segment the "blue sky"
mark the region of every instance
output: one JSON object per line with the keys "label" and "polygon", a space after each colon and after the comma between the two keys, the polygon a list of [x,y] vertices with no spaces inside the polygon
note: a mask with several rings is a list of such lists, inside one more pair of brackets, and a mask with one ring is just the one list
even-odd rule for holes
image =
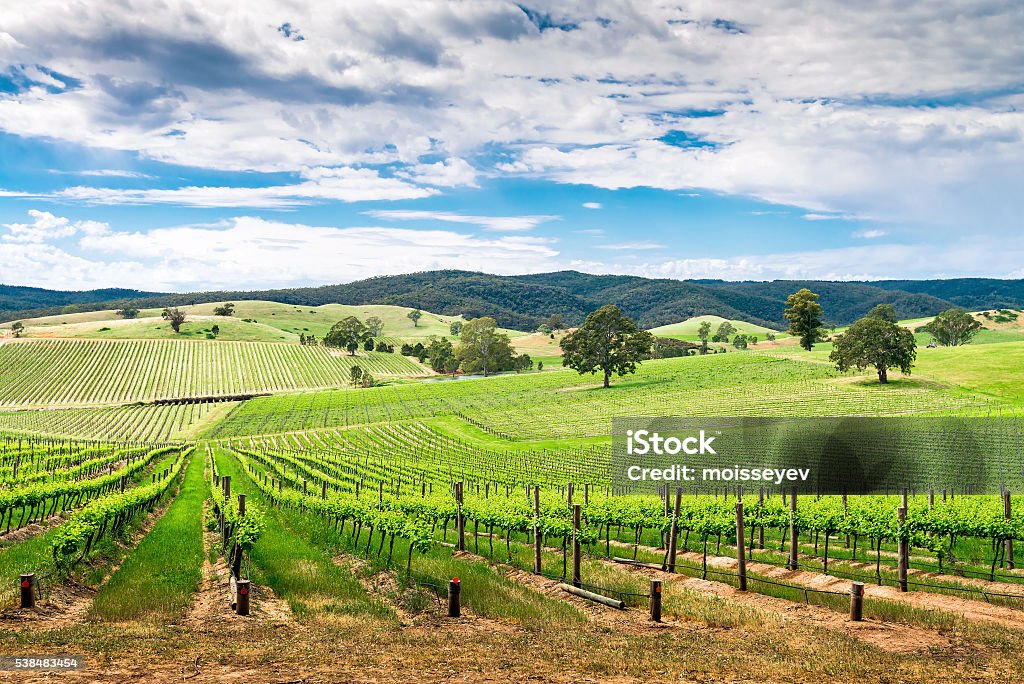
{"label": "blue sky", "polygon": [[129,11],[100,2],[41,2],[0,12],[0,282],[58,288],[125,286],[156,290],[287,287],[348,281],[371,276],[443,267],[512,274],[564,269],[676,278],[770,279],[787,278],[867,279],[974,276],[1024,277],[1024,80],[1024,16],[1014,2],[893,3],[869,8],[857,4],[810,9],[801,2],[695,2],[684,5],[612,2],[312,2],[283,11],[279,3],[254,1],[240,14],[233,3],[136,0]]}

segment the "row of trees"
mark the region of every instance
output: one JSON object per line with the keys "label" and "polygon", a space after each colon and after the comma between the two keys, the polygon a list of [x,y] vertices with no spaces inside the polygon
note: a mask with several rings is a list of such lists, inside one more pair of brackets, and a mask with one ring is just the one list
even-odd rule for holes
{"label": "row of trees", "polygon": [[[897,369],[909,375],[916,356],[916,343],[913,331],[899,324],[894,307],[889,304],[878,304],[868,314],[851,325],[844,332],[832,337],[833,347],[829,357],[839,370],[875,368],[880,383],[887,383],[889,369]],[[789,333],[798,337],[803,348],[810,351],[815,343],[824,340],[822,317],[823,311],[816,294],[805,288],[788,297],[785,316],[790,323]],[[951,307],[917,330],[928,333],[942,346],[956,346],[968,343],[982,326],[968,311]]]}

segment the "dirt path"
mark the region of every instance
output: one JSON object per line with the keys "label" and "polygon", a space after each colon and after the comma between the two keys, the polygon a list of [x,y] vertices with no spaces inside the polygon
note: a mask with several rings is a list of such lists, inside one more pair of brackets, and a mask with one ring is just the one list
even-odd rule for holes
{"label": "dirt path", "polygon": [[863,642],[889,652],[902,653],[917,651],[930,648],[943,648],[950,645],[949,640],[935,631],[868,619],[858,622],[850,621],[846,615],[824,607],[802,604],[753,592],[742,592],[727,584],[669,573],[650,568],[617,564],[611,561],[603,561],[608,565],[661,580],[669,585],[668,593],[678,588],[702,594],[713,594],[739,604],[754,607],[780,619],[784,622],[791,621],[807,626],[819,627],[851,636]]}
{"label": "dirt path", "polygon": [[[1024,586],[1006,582],[992,581],[981,578],[909,568],[907,576],[925,581],[931,580],[940,582],[955,583],[978,588],[993,594],[1011,594],[1022,599],[1021,607],[1024,608]],[[874,562],[836,558],[830,558],[830,565],[834,567],[841,565],[853,568],[873,578],[875,571]],[[664,556],[664,549],[643,545],[639,545],[640,550]],[[612,539],[611,546],[631,551],[634,545]],[[800,552],[799,558],[803,560],[822,561],[822,557]],[[1024,575],[1024,569],[1004,570],[1000,571],[1007,574]],[[733,560],[726,556],[711,556],[709,543],[709,565],[713,558],[717,561],[721,559]],[[896,572],[896,567],[883,565],[883,571]],[[722,547],[735,552],[735,547],[723,544]],[[771,567],[779,567],[769,563],[760,564]],[[837,578],[843,581],[852,581],[847,578]],[[780,553],[772,549],[767,549],[768,552]],[[755,553],[767,551],[755,549]],[[735,560],[731,566],[735,568]],[[697,553],[698,560],[702,557]],[[888,552],[883,552],[884,558]],[[632,557],[631,553],[625,557]]]}
{"label": "dirt path", "polygon": [[[251,607],[249,616],[238,616],[231,607],[231,572],[224,558],[218,555],[215,563],[209,562],[210,550],[219,547],[220,537],[217,531],[204,531],[204,557],[201,585],[193,596],[182,622],[192,630],[217,633],[237,632],[245,629],[254,622],[268,624],[276,628],[292,627],[296,624],[288,603],[277,596],[270,587],[255,584],[251,584]],[[204,501],[204,521],[208,508],[208,501]]]}
{"label": "dirt path", "polygon": [[[1017,629],[1024,629],[1024,611],[949,595],[918,592],[901,593],[895,587],[866,584],[865,595],[870,598],[884,599],[925,609],[933,609],[960,615],[972,621],[986,621]],[[849,590],[850,580],[803,570],[791,571],[785,568],[752,561],[747,563],[748,571],[771,579],[775,579],[799,586],[830,591],[845,592]],[[735,569],[737,564],[735,559],[724,557],[708,558],[709,567]],[[702,555],[695,552],[686,552],[678,556],[688,561],[700,563]]]}

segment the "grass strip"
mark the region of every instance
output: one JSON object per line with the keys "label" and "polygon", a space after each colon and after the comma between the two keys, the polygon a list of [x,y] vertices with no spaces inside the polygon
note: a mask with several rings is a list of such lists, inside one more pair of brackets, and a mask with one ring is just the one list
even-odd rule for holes
{"label": "grass strip", "polygon": [[202,504],[205,494],[202,457],[194,455],[187,467],[179,495],[153,529],[139,544],[95,598],[91,613],[91,617],[108,620],[142,620],[162,622],[179,615],[200,583],[203,558]]}

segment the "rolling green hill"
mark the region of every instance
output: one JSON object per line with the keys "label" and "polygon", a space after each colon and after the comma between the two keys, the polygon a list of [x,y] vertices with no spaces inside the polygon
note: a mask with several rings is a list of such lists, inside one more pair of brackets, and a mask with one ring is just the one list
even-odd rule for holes
{"label": "rolling green hill", "polygon": [[731,320],[712,315],[694,317],[678,323],[653,328],[649,331],[657,336],[693,341],[699,340],[698,331],[701,324],[706,321],[711,324],[712,336],[722,322],[729,322],[736,328],[739,334],[755,335],[763,339],[766,333],[774,332],[781,337],[786,335],[773,329],[739,320]]}
{"label": "rolling green hill", "polygon": [[[445,316],[425,311],[415,327],[408,317],[411,308],[382,305],[351,306],[330,304],[314,307],[302,307],[276,302],[258,301],[235,301],[234,316],[215,316],[212,310],[224,302],[215,302],[181,307],[188,315],[178,334],[160,316],[162,309],[141,309],[139,318],[128,320],[121,319],[114,310],[67,314],[21,320],[25,328],[23,336],[30,338],[165,339],[205,339],[215,324],[219,329],[218,340],[296,342],[302,334],[322,338],[336,322],[348,316],[355,316],[363,321],[374,315],[383,321],[383,337],[411,340],[424,339],[432,335],[449,336],[451,323],[462,319],[456,316]],[[517,331],[507,330],[512,337],[522,335]],[[5,323],[0,329],[10,329],[10,323]]]}
{"label": "rolling green hill", "polygon": [[[532,331],[550,314],[561,313],[571,325],[580,323],[585,315],[603,304],[615,303],[646,328],[657,327],[701,315],[715,315],[777,329],[785,325],[782,316],[786,296],[805,286],[820,294],[828,324],[847,325],[881,302],[893,304],[900,318],[929,317],[957,304],[973,310],[1024,306],[1024,280],[975,279],[863,282],[799,281],[743,282],[700,280],[649,279],[635,276],[593,275],[571,271],[519,276],[500,276],[463,271],[445,270],[374,278],[345,284],[251,292],[209,292],[147,296],[147,292],[131,294],[130,299],[142,308],[158,308],[228,301],[268,300],[300,307],[316,307],[330,303],[357,306],[372,304],[419,308],[447,316],[494,316],[504,327]],[[127,300],[123,296],[116,302],[101,299],[107,292],[38,294],[33,298],[8,296],[14,289],[0,285],[0,321],[66,313],[62,308],[65,302],[82,311],[117,308]],[[121,296],[125,291],[109,291],[111,296]],[[34,307],[30,312],[15,307]]]}

